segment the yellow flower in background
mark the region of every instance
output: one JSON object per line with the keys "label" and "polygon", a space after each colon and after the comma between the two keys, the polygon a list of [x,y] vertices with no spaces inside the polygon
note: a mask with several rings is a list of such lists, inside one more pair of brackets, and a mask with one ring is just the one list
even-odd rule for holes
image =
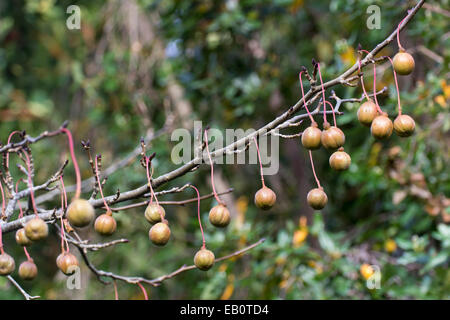
{"label": "yellow flower in background", "polygon": [[382,149],[382,144],[379,142],[375,142],[377,143],[374,143],[370,151],[369,156],[368,162],[368,166],[372,167],[376,165],[378,162],[378,158],[379,154]]}
{"label": "yellow flower in background", "polygon": [[299,220],[299,226],[300,228],[304,228],[307,227],[307,218],[305,216],[301,216]]}
{"label": "yellow flower in background", "polygon": [[447,84],[446,80],[442,79],[441,81],[441,85],[445,99],[450,99],[450,85]]}
{"label": "yellow flower in background", "polygon": [[290,6],[289,5],[289,10],[291,13],[295,13],[303,6],[304,2],[304,0],[293,0]]}
{"label": "yellow flower in background", "polygon": [[440,83],[443,94],[437,95],[439,96],[434,97],[434,102],[438,104],[443,108],[448,108],[449,103],[448,102],[450,99],[450,85],[447,84],[446,80],[442,79]]}
{"label": "yellow flower in background", "polygon": [[386,252],[390,253],[394,252],[397,248],[397,246],[395,240],[391,239],[387,239],[385,242],[384,247]]}
{"label": "yellow flower in background", "polygon": [[248,204],[249,200],[246,196],[240,196],[236,201],[237,218],[236,221],[236,227],[239,231],[241,229],[245,221],[245,216],[248,208]]}
{"label": "yellow flower in background", "polygon": [[448,105],[444,96],[443,95],[439,95],[434,98],[434,101],[438,104],[443,108],[447,108],[448,106]]}
{"label": "yellow flower in background", "polygon": [[318,273],[316,274],[321,274],[323,271],[323,266],[319,263],[317,263],[317,262],[313,260],[309,260],[308,262],[307,260],[307,265],[312,268]]}
{"label": "yellow flower in background", "polygon": [[360,269],[360,273],[365,280],[369,279],[374,273],[375,272],[374,270],[369,264],[365,263],[361,265]]}
{"label": "yellow flower in background", "polygon": [[228,265],[226,263],[222,264],[219,268],[219,272],[225,272],[227,269]]}
{"label": "yellow flower in background", "polygon": [[286,262],[286,257],[284,256],[278,256],[275,261],[276,265],[280,266],[285,264]]}
{"label": "yellow flower in background", "polygon": [[306,229],[295,230],[293,237],[293,241],[292,239],[293,246],[297,248],[301,246],[306,239],[308,234],[308,230]]}
{"label": "yellow flower in background", "polygon": [[318,274],[324,273],[323,272],[323,266],[320,264],[318,264],[315,269],[317,273]]}
{"label": "yellow flower in background", "polygon": [[288,281],[287,279],[283,279],[279,284],[279,288],[281,289],[285,289],[288,285]]}
{"label": "yellow flower in background", "polygon": [[311,260],[307,261],[308,266],[312,268],[315,268],[316,266],[316,262],[314,260]]}
{"label": "yellow flower in background", "polygon": [[267,269],[265,273],[268,277],[269,276],[275,271],[275,267],[271,267]]}
{"label": "yellow flower in background", "polygon": [[228,283],[224,290],[224,291],[221,297],[220,296],[220,300],[227,300],[230,298],[234,291],[234,282],[235,278],[232,274],[228,276]]}
{"label": "yellow flower in background", "polygon": [[330,255],[332,259],[338,259],[342,257],[342,253],[338,251],[333,251],[328,254]]}
{"label": "yellow flower in background", "polygon": [[307,237],[309,232],[308,233],[307,221],[306,217],[302,216],[299,221],[299,229],[296,230],[293,235],[292,243],[295,248],[299,247],[303,244]]}
{"label": "yellow flower in background", "polygon": [[345,65],[350,66],[356,63],[356,54],[355,49],[351,46],[347,46],[345,50],[341,53],[340,52],[340,57],[341,59]]}

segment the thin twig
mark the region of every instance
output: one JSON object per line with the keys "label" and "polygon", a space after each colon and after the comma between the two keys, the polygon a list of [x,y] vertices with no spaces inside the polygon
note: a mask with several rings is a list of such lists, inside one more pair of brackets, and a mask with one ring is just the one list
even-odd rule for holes
{"label": "thin twig", "polygon": [[14,279],[11,275],[8,275],[7,277],[10,282],[17,288],[27,301],[28,300],[32,300],[40,298],[40,296],[32,296],[27,293]]}

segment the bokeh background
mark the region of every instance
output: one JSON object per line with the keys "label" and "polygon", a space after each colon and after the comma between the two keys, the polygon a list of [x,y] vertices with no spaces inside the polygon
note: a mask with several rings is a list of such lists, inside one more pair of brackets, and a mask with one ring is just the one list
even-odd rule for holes
{"label": "bokeh background", "polygon": [[[298,73],[302,64],[310,68],[312,58],[320,61],[324,79],[332,79],[355,62],[358,43],[369,50],[393,31],[415,1],[282,0],[204,1],[146,0],[96,1],[8,0],[0,2],[0,137],[3,144],[12,130],[22,129],[31,135],[58,128],[67,118],[76,140],[90,139],[94,153],[102,153],[104,168],[128,156],[139,144],[140,137],[158,133],[148,148],[156,153],[155,177],[177,167],[170,161],[172,130],[182,127],[192,130],[193,120],[199,120],[223,131],[227,128],[259,128],[300,99]],[[280,144],[280,169],[277,175],[266,177],[266,182],[279,195],[276,207],[268,212],[259,211],[253,204],[253,195],[261,185],[257,165],[216,166],[216,182],[219,192],[233,186],[234,192],[224,198],[232,211],[233,222],[226,230],[218,230],[206,223],[207,246],[219,257],[237,250],[264,237],[266,242],[243,257],[218,264],[208,273],[193,270],[166,281],[158,288],[147,287],[151,299],[450,299],[450,274],[448,267],[450,252],[449,111],[450,91],[449,62],[450,55],[449,0],[427,2],[401,35],[402,44],[414,55],[417,67],[411,76],[399,77],[404,112],[414,117],[417,125],[416,135],[406,140],[393,135],[387,142],[376,142],[356,120],[357,104],[345,104],[337,121],[346,134],[346,150],[353,159],[348,172],[336,173],[328,165],[329,152],[322,150],[314,153],[318,174],[329,198],[328,207],[316,213],[306,205],[306,193],[315,185],[307,156],[298,139],[282,140]],[[172,239],[165,248],[151,246],[142,208],[117,213],[118,229],[113,238],[127,238],[131,242],[89,254],[93,263],[102,269],[125,275],[137,275],[152,278],[171,272],[183,264],[190,264],[201,241],[194,205],[166,207],[172,230]],[[32,247],[30,251],[39,268],[39,278],[29,283],[20,283],[32,294],[47,299],[114,299],[113,286],[104,286],[82,265],[82,290],[66,290],[64,277],[57,269],[54,261],[59,252],[59,240],[53,227],[52,234],[45,242]],[[36,169],[36,183],[45,181],[69,155],[65,138],[55,137],[32,146]],[[146,183],[145,173],[136,158],[125,167],[109,176],[105,189],[107,194],[136,187]],[[396,117],[396,94],[390,64],[379,64],[378,87],[388,86],[390,92],[379,98],[382,108]],[[203,195],[211,192],[208,165],[168,184],[164,188],[193,182]],[[359,270],[363,263],[381,266],[381,289],[369,290]],[[81,7],[81,30],[67,30],[67,7],[73,3]],[[366,25],[367,7],[374,4],[381,8],[381,29],[369,30]],[[143,299],[138,286],[118,282],[120,299]],[[0,278],[0,299],[21,299],[22,295],[4,278]],[[11,234],[5,235],[5,248],[19,263],[26,258]],[[91,177],[91,169],[79,143],[77,152],[84,179]],[[361,96],[361,88],[335,87],[336,92],[343,98]],[[181,200],[195,196],[187,191],[181,194],[166,196],[159,200]],[[214,200],[202,201],[202,217],[205,222]],[[81,232],[94,242],[104,241],[91,229]],[[74,183],[73,168],[69,165],[65,177],[67,186]],[[393,56],[398,48],[393,42],[380,54]],[[44,204],[48,209],[59,205],[59,197]],[[366,79],[371,90],[371,68],[367,68]]]}

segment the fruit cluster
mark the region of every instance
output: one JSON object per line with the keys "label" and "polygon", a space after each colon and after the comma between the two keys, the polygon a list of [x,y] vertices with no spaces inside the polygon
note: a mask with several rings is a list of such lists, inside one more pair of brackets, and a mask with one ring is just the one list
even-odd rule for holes
{"label": "fruit cluster", "polygon": [[[304,67],[299,74],[302,97],[302,103],[306,110],[311,123],[302,133],[301,144],[308,151],[313,173],[317,186],[307,193],[307,202],[312,209],[321,210],[327,205],[328,198],[316,174],[312,154],[322,147],[333,152],[329,158],[329,166],[336,171],[345,171],[351,166],[351,156],[344,150],[345,134],[337,125],[335,108],[326,98],[320,65],[313,60],[314,74],[318,73],[322,90],[318,110],[323,109],[323,130],[320,129],[308,107],[303,88],[302,75],[308,71]],[[399,137],[409,137],[415,132],[415,122],[411,117],[402,113],[397,75],[409,75],[415,68],[414,58],[400,45],[398,33],[397,36],[399,51],[393,59],[386,57],[392,64],[398,99],[398,114],[393,123],[387,113],[381,110],[377,100],[376,83],[376,62],[372,61],[374,73],[373,101],[365,90],[361,68],[361,60],[358,59],[360,80],[366,101],[362,103],[357,112],[357,119],[363,125],[370,128],[371,135],[377,139],[388,139],[394,131]],[[95,210],[90,201],[81,198],[81,181],[80,172],[75,156],[72,136],[69,130],[62,127],[61,131],[67,135],[72,159],[77,179],[76,192],[71,203],[67,206],[67,197],[62,176],[60,177],[61,199],[60,221],[61,241],[61,251],[56,260],[57,267],[66,275],[72,274],[79,265],[77,258],[71,253],[65,233],[70,232],[71,227],[82,228],[91,224],[95,217]],[[32,280],[37,276],[38,270],[36,265],[26,249],[34,243],[43,240],[48,236],[48,224],[39,217],[34,198],[31,163],[27,148],[20,151],[25,159],[28,169],[28,183],[34,217],[28,219],[25,225],[16,232],[15,237],[17,244],[23,247],[27,260],[19,265],[19,276],[25,280]],[[160,204],[153,189],[152,182],[153,168],[151,164],[151,157],[146,157],[144,147],[142,164],[145,166],[150,199],[144,213],[144,217],[151,225],[149,232],[149,239],[155,246],[164,246],[170,241],[171,233],[165,210]],[[113,212],[104,196],[100,174],[100,155],[94,161],[90,158],[98,189],[106,211],[95,219],[94,230],[102,236],[111,236],[117,230],[117,223],[113,216]],[[230,224],[231,216],[226,204],[221,200],[215,189],[213,160],[209,148],[207,129],[203,132],[206,140],[206,149],[210,164],[213,195],[218,203],[209,210],[209,223],[218,228],[225,228]],[[202,246],[194,255],[194,264],[200,270],[206,271],[213,267],[216,260],[213,252],[207,249],[200,214],[200,195],[196,186],[188,185],[197,192],[197,207],[198,221],[202,236]],[[256,135],[253,139],[258,155],[262,187],[255,193],[254,202],[259,209],[269,210],[276,204],[277,196],[265,183],[260,152]],[[7,276],[15,270],[15,260],[3,250],[2,232],[0,223],[0,275]],[[297,233],[296,243],[301,243],[306,237],[307,232],[304,225],[301,233]],[[361,269],[361,274],[367,279],[373,272],[365,264]],[[333,125],[326,120],[329,113],[333,115]],[[2,184],[0,183],[2,198],[5,203]],[[24,216],[19,202],[20,218]],[[8,144],[14,134],[19,133],[15,131],[9,136]],[[359,53],[371,53],[359,49]],[[5,158],[7,165],[9,155]],[[331,109],[327,112],[327,104]],[[20,180],[16,184],[16,191]]]}
{"label": "fruit cluster", "polygon": [[[317,183],[317,188],[310,190],[307,196],[307,202],[313,209],[318,210],[323,209],[327,203],[328,199],[326,194],[323,189],[315,172],[312,156],[312,150],[318,150],[322,145],[325,149],[332,150],[337,150],[329,157],[329,164],[331,168],[337,171],[347,170],[350,166],[351,162],[351,158],[349,154],[344,151],[345,136],[342,130],[337,126],[333,105],[326,100],[322,77],[320,70],[320,64],[313,61],[314,66],[317,70],[319,75],[322,87],[322,100],[324,121],[323,124],[323,131],[319,129],[317,123],[312,116],[305,101],[302,79],[302,73],[306,72],[306,68],[303,68],[299,75],[300,84],[303,97],[303,104],[311,121],[311,125],[303,131],[301,139],[302,144],[309,152],[313,173]],[[393,130],[399,137],[409,137],[414,133],[415,127],[415,122],[411,117],[402,113],[397,77],[397,73],[404,75],[410,74],[414,68],[414,58],[401,47],[400,50],[395,56],[393,60],[389,57],[384,57],[391,62],[393,69],[398,98],[398,115],[392,124],[386,112],[382,111],[377,101],[376,82],[376,62],[373,60],[374,74],[374,90],[373,95],[375,102],[370,98],[365,89],[363,81],[363,75],[361,71],[361,61],[358,59],[359,67],[359,72],[364,95],[367,100],[359,108],[357,114],[357,118],[362,125],[370,127],[372,136],[377,139],[386,139],[391,136]],[[327,122],[326,115],[326,104],[330,104],[334,120],[334,127]],[[360,50],[360,52],[370,53],[364,50]]]}

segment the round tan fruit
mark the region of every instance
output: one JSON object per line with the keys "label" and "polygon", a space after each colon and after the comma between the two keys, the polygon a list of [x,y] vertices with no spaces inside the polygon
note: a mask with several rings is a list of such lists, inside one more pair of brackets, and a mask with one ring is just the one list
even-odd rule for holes
{"label": "round tan fruit", "polygon": [[79,266],[79,264],[77,258],[72,254],[68,252],[63,252],[57,257],[56,262],[56,263],[58,267],[64,274],[69,275],[75,272],[75,268]]}
{"label": "round tan fruit", "polygon": [[394,56],[393,61],[393,65],[396,72],[401,75],[408,75],[413,71],[415,67],[415,63],[414,59],[409,53],[402,51],[400,51]]}
{"label": "round tan fruit", "polygon": [[116,230],[117,224],[115,220],[110,214],[106,213],[101,215],[96,219],[94,226],[95,230],[102,235],[109,236],[107,235],[112,235]]}
{"label": "round tan fruit", "polygon": [[38,271],[37,267],[35,263],[31,261],[25,261],[20,264],[18,272],[19,273],[19,277],[24,280],[32,280],[37,276],[38,272]]}
{"label": "round tan fruit", "polygon": [[25,229],[23,228],[16,230],[15,239],[17,244],[21,246],[29,246],[33,243],[32,242],[26,235]]}
{"label": "round tan fruit", "polygon": [[222,204],[218,204],[211,209],[209,213],[209,220],[211,224],[217,227],[222,228],[227,227],[230,222],[230,213],[226,206]]}
{"label": "round tan fruit", "polygon": [[403,137],[408,137],[412,135],[414,133],[415,129],[415,122],[413,118],[408,115],[399,115],[394,121],[394,131],[398,136]]}
{"label": "round tan fruit", "polygon": [[316,210],[320,210],[324,208],[327,204],[328,200],[326,193],[324,192],[322,188],[316,188],[309,191],[307,197],[307,201],[310,206],[314,209]]}
{"label": "round tan fruit", "polygon": [[166,222],[159,222],[152,226],[149,232],[149,237],[153,244],[157,245],[158,246],[164,246],[169,241],[171,233],[170,229]]}
{"label": "round tan fruit", "polygon": [[95,214],[93,206],[85,199],[74,199],[67,209],[67,217],[71,225],[78,227],[84,227],[90,224],[94,218]]}
{"label": "round tan fruit", "polygon": [[147,207],[145,211],[145,216],[146,220],[152,224],[154,224],[160,222],[161,222],[161,215],[164,219],[165,215],[165,211],[163,207],[155,203],[150,203]]}
{"label": "round tan fruit", "polygon": [[340,149],[332,154],[329,159],[329,163],[331,167],[335,170],[339,171],[346,170],[348,169],[351,163],[351,157],[345,152],[343,148],[340,148]]}
{"label": "round tan fruit", "polygon": [[275,204],[276,200],[276,194],[269,188],[264,186],[256,192],[254,200],[256,206],[261,209],[266,210],[270,209]]}
{"label": "round tan fruit", "polygon": [[359,108],[357,112],[357,117],[359,121],[359,122],[365,126],[370,126],[372,122],[375,118],[377,115],[377,108],[375,103],[371,101],[365,101]]}
{"label": "round tan fruit", "polygon": [[301,139],[302,144],[306,149],[313,150],[319,149],[321,145],[321,138],[322,132],[317,126],[317,124],[312,124],[312,125],[303,131]]}
{"label": "round tan fruit", "polygon": [[45,221],[40,218],[35,217],[27,222],[25,225],[25,234],[28,239],[32,241],[38,241],[47,237],[48,235],[48,227]]}
{"label": "round tan fruit", "polygon": [[13,258],[9,255],[6,253],[2,253],[4,254],[0,254],[0,275],[2,276],[6,276],[10,274],[14,271],[15,267],[15,262]]}
{"label": "round tan fruit", "polygon": [[341,129],[338,128],[334,126],[332,126],[322,132],[321,138],[321,142],[324,147],[328,149],[336,149],[344,145],[345,141],[345,136]]}
{"label": "round tan fruit", "polygon": [[194,263],[199,270],[205,271],[209,270],[214,264],[215,260],[215,256],[213,252],[209,250],[205,249],[200,249],[195,255],[194,259]]}
{"label": "round tan fruit", "polygon": [[371,134],[377,139],[386,139],[390,137],[392,133],[393,129],[393,124],[386,114],[384,114],[376,117],[373,121],[371,125]]}

